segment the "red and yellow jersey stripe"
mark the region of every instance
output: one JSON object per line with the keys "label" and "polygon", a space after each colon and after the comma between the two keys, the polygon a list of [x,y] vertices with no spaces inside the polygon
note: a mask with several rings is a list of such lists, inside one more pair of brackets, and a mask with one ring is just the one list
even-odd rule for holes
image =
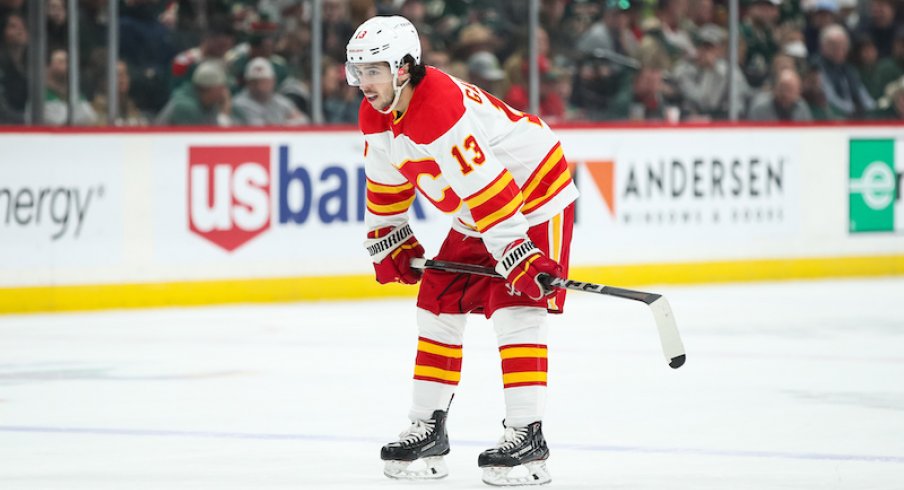
{"label": "red and yellow jersey stripe", "polygon": [[477,192],[465,199],[476,227],[481,232],[485,232],[500,222],[509,218],[517,213],[523,202],[522,194],[511,173],[503,170],[493,181]]}
{"label": "red and yellow jersey stripe", "polygon": [[572,182],[571,175],[560,144],[556,144],[550,151],[533,173],[525,182],[521,189],[525,203],[521,210],[523,214],[528,214],[551,200]]}
{"label": "red and yellow jersey stripe", "polygon": [[417,354],[413,379],[455,385],[459,384],[462,362],[462,346],[441,343],[424,337],[419,337]]}
{"label": "red and yellow jersey stripe", "polygon": [[377,183],[367,178],[366,187],[366,204],[368,211],[374,214],[383,216],[400,214],[408,210],[415,198],[415,190],[413,185],[409,182],[393,185]]}
{"label": "red and yellow jersey stripe", "polygon": [[502,366],[504,388],[512,388],[524,386],[546,386],[548,365],[547,358],[547,346],[542,344],[512,344],[499,347]]}

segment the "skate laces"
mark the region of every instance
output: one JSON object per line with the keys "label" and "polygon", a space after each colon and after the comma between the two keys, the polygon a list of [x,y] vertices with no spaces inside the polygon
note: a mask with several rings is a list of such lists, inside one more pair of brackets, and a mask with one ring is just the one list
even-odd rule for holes
{"label": "skate laces", "polygon": [[407,445],[424,440],[434,430],[434,423],[429,421],[415,420],[408,428],[399,434],[400,444]]}
{"label": "skate laces", "polygon": [[527,427],[516,428],[506,427],[504,434],[500,439],[495,449],[500,452],[504,452],[509,451],[522,443],[528,435]]}

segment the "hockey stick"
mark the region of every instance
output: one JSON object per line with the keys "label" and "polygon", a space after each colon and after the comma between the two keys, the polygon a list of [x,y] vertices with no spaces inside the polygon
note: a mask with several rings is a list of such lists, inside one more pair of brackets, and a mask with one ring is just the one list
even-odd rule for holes
{"label": "hockey stick", "polygon": [[[685,363],[686,354],[670,305],[662,295],[620,288],[556,277],[548,280],[548,285],[557,288],[595,293],[643,302],[649,306],[652,312],[657,326],[663,353],[670,367],[677,369]],[[476,265],[445,261],[440,261],[420,258],[416,258],[411,261],[412,267],[419,269],[434,269],[448,272],[472,274],[498,278],[503,278],[493,268]]]}

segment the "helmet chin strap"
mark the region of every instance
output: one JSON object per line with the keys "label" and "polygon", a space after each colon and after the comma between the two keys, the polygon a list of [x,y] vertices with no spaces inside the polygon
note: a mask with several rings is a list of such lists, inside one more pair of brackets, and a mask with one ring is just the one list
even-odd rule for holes
{"label": "helmet chin strap", "polygon": [[383,114],[390,114],[395,108],[399,101],[400,96],[403,89],[407,86],[410,81],[410,77],[404,82],[400,85],[397,84],[397,74],[393,73],[393,79],[394,91],[395,95],[392,104],[385,110],[379,110],[377,111]]}

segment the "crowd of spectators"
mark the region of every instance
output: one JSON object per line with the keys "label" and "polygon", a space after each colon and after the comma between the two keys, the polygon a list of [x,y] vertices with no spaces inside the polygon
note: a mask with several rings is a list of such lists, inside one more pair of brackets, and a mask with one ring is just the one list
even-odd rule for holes
{"label": "crowd of spectators", "polygon": [[[737,70],[729,71],[726,0],[541,0],[538,65],[540,73],[540,115],[550,123],[569,121],[712,121],[729,117],[729,74],[734,72],[735,100],[741,119],[761,121],[904,120],[904,0],[742,0]],[[311,123],[311,0],[120,0],[117,116],[107,122],[106,63],[107,0],[78,1],[80,91],[72,120],[78,125],[302,125]],[[528,110],[528,26],[526,0],[322,0],[322,110],[325,124],[355,124],[361,93],[346,84],[344,73],[345,44],[358,24],[376,14],[400,14],[413,21],[421,36],[424,62],[481,86],[519,110]],[[29,124],[28,3],[23,0],[0,0],[0,124]],[[45,124],[60,125],[69,121],[67,4],[64,0],[37,0],[46,2]]]}

